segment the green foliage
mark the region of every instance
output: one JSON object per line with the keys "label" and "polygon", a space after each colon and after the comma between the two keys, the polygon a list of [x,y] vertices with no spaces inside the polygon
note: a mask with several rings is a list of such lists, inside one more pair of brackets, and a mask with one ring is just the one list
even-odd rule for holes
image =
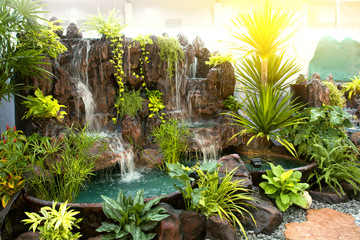
{"label": "green foliage", "polygon": [[126,197],[120,188],[117,199],[112,199],[105,196],[101,196],[103,199],[102,208],[105,215],[114,222],[103,222],[101,226],[95,231],[100,232],[108,232],[101,238],[104,240],[126,239],[143,240],[149,240],[155,237],[156,233],[145,233],[156,227],[159,222],[169,216],[164,208],[156,206],[160,201],[160,197],[153,199],[144,204],[143,190],[141,188],[135,195],[133,200],[131,196]]}
{"label": "green foliage", "polygon": [[[293,78],[300,70],[300,66],[295,59],[291,58],[285,59],[285,51],[281,51],[275,54],[275,53],[270,55],[268,59],[267,68],[267,84],[272,86],[277,89],[283,90],[287,89],[290,85],[294,83],[295,78],[289,81],[289,79]],[[252,56],[240,60],[238,64],[234,67],[237,74],[237,81],[241,84],[242,88],[236,90],[243,92],[243,91],[248,91],[259,92],[262,83],[261,76],[261,58],[257,55],[252,55]]]}
{"label": "green foliage", "polygon": [[119,11],[120,10],[114,10],[116,9],[109,10],[107,15],[102,15],[100,10],[98,7],[98,15],[92,15],[88,17],[88,21],[84,23],[84,26],[88,29],[97,31],[100,34],[107,37],[114,38],[119,38],[122,36],[121,31],[127,26],[122,23],[123,22],[123,18],[122,17],[118,17]]}
{"label": "green foliage", "polygon": [[160,49],[159,55],[160,57],[161,62],[160,64],[165,61],[168,76],[171,79],[174,75],[174,69],[176,72],[178,61],[183,61],[184,59],[184,52],[182,51],[181,46],[177,39],[171,37],[159,36],[157,39],[157,43]]}
{"label": "green foliage", "polygon": [[206,64],[212,67],[218,65],[219,65],[226,62],[234,63],[235,61],[231,54],[230,54],[214,53],[216,54],[211,54],[211,58],[210,56],[209,61],[205,61],[205,65]]}
{"label": "green foliage", "polygon": [[142,104],[144,99],[140,96],[140,91],[130,90],[125,89],[122,96],[124,100],[122,102],[118,97],[115,104],[115,106],[118,110],[117,115],[121,118],[126,114],[134,118],[137,112],[137,111],[141,109],[142,108]]}
{"label": "green foliage", "polygon": [[224,108],[229,110],[235,113],[236,113],[242,108],[242,104],[237,100],[237,98],[232,95],[228,96],[223,102],[224,106]]}
{"label": "green foliage", "polygon": [[[4,209],[5,207],[12,196],[17,192],[22,189],[25,185],[25,181],[22,177],[17,175],[8,174],[4,176],[6,177],[0,177],[0,194],[1,202]],[[0,160],[1,161],[7,161],[3,159],[4,160]],[[0,169],[2,172],[3,170],[4,169]]]}
{"label": "green foliage", "polygon": [[348,92],[348,96],[350,100],[352,97],[353,96],[359,93],[360,93],[360,77],[356,76],[352,77],[354,78],[349,78],[353,81],[351,82],[349,82],[342,85],[342,91],[343,93]]}
{"label": "green foliage", "polygon": [[313,182],[312,185],[316,184],[319,186],[321,192],[321,187],[324,183],[332,188],[340,195],[340,193],[345,194],[340,183],[343,182],[349,182],[354,188],[355,193],[360,190],[360,163],[357,157],[359,153],[358,149],[354,145],[351,141],[345,142],[340,138],[334,140],[320,137],[321,136],[317,136],[313,139],[313,143],[310,154],[311,160],[315,160],[318,164],[317,168],[314,171],[309,177],[308,181]]}
{"label": "green foliage", "polygon": [[293,102],[295,101],[290,101],[291,94],[279,90],[270,85],[266,86],[262,85],[260,87],[260,91],[257,95],[255,92],[247,92],[246,91],[242,109],[245,115],[241,115],[233,113],[225,113],[230,116],[231,116],[234,122],[232,125],[237,125],[245,128],[232,137],[232,138],[238,135],[248,134],[252,134],[252,136],[247,143],[248,145],[254,138],[264,138],[268,139],[273,138],[280,142],[291,154],[297,157],[295,147],[278,131],[284,128],[301,123],[302,120],[297,113],[302,106]]}
{"label": "green foliage", "polygon": [[154,129],[150,134],[155,138],[155,142],[159,144],[161,151],[164,155],[163,160],[164,163],[176,163],[180,161],[182,155],[187,151],[188,147],[186,140],[190,134],[188,126],[176,119],[172,118],[158,127]]}
{"label": "green foliage", "polygon": [[270,56],[279,50],[284,49],[289,40],[294,37],[297,31],[297,19],[294,11],[290,11],[282,9],[280,4],[275,6],[274,1],[266,0],[256,0],[249,10],[244,11],[236,15],[232,20],[232,25],[230,29],[235,40],[233,43],[234,49],[244,52],[246,55],[251,54],[259,56],[261,60],[260,69],[262,83],[267,83],[268,81],[267,61]]}
{"label": "green foliage", "polygon": [[302,175],[299,171],[290,170],[286,171],[279,165],[275,167],[271,162],[270,164],[271,170],[267,170],[265,175],[264,173],[261,177],[267,180],[260,183],[259,186],[264,189],[265,193],[271,198],[275,199],[277,207],[284,212],[293,204],[298,205],[302,207],[306,207],[307,203],[307,199],[300,194],[310,186],[306,183],[299,183]]}
{"label": "green foliage", "polygon": [[83,219],[76,219],[74,216],[80,212],[68,209],[71,207],[66,207],[67,202],[61,204],[58,211],[56,208],[56,202],[53,202],[52,207],[44,206],[40,210],[41,215],[36,213],[24,212],[30,218],[22,220],[26,224],[32,224],[29,229],[32,229],[34,233],[37,229],[40,233],[40,240],[65,240],[63,239],[71,240],[75,240],[81,237],[80,233],[71,233],[73,227],[79,228],[78,223]]}
{"label": "green foliage", "polygon": [[314,140],[317,136],[323,139],[329,139],[330,141],[334,141],[340,138],[345,142],[350,142],[343,127],[352,127],[352,124],[349,119],[351,115],[343,111],[340,107],[336,106],[327,106],[325,105],[321,108],[307,108],[303,110],[300,114],[300,118],[303,118],[302,124],[295,124],[287,128],[284,133],[288,138],[289,142],[292,142],[298,149],[299,155],[309,155],[312,151]]}
{"label": "green foliage", "polygon": [[36,97],[31,96],[27,96],[27,100],[23,102],[26,108],[30,109],[24,113],[26,114],[22,117],[26,119],[27,119],[31,116],[37,118],[50,118],[54,117],[61,121],[67,113],[64,111],[60,111],[61,106],[62,107],[66,107],[63,105],[59,105],[57,100],[53,98],[53,96],[52,95],[44,96],[41,90],[37,89],[34,93]]}
{"label": "green foliage", "polygon": [[329,89],[329,93],[330,105],[333,106],[337,106],[341,108],[343,108],[344,107],[346,103],[346,99],[334,83],[333,81],[323,81],[323,84]]}
{"label": "green foliage", "polygon": [[147,89],[147,93],[146,94],[150,102],[149,102],[148,106],[151,113],[149,116],[150,119],[156,115],[164,122],[164,118],[162,117],[166,114],[162,113],[160,115],[160,111],[165,107],[162,100],[162,94],[160,91],[156,90],[152,90],[152,91]]}
{"label": "green foliage", "polygon": [[50,73],[41,67],[44,63],[45,55],[48,54],[52,57],[58,53],[61,53],[65,48],[57,40],[57,36],[50,33],[48,21],[39,16],[45,12],[40,9],[44,6],[39,5],[40,1],[24,0],[0,0],[0,72],[0,103],[2,99],[9,101],[10,95],[15,93],[22,88],[22,84],[15,84],[14,78],[16,73],[21,77],[29,76],[40,77],[44,76],[47,77]]}
{"label": "green foliage", "polygon": [[[183,195],[186,205],[186,209],[193,211],[200,212],[208,217],[218,215],[222,218],[224,218],[233,223],[234,227],[237,225],[241,228],[245,236],[246,235],[243,227],[236,214],[243,216],[246,212],[252,217],[246,208],[242,207],[249,205],[243,201],[252,201],[253,199],[250,195],[248,190],[241,185],[241,181],[232,181],[235,169],[229,173],[228,172],[224,178],[219,178],[219,166],[222,166],[216,162],[208,162],[200,166],[197,166],[193,168],[185,167],[179,163],[173,164],[165,163],[169,170],[170,177],[178,180],[184,187],[184,188],[174,185]],[[198,188],[192,189],[191,182],[195,180],[188,175],[195,171],[196,171],[199,177],[196,181]]]}
{"label": "green foliage", "polygon": [[86,132],[86,128],[82,129],[68,128],[66,134],[62,134],[58,139],[38,136],[33,136],[31,144],[35,158],[30,158],[32,167],[30,170],[33,174],[27,179],[34,192],[36,197],[46,200],[64,201],[74,202],[81,188],[88,179],[95,167],[95,161],[104,149],[100,145],[98,153],[90,153],[95,143],[99,140],[98,136]]}
{"label": "green foliage", "polygon": [[[143,78],[144,80],[143,86],[146,86],[144,72],[144,65],[145,63],[149,63],[149,56],[150,52],[146,51],[146,45],[151,45],[153,44],[153,40],[150,37],[150,35],[141,35],[141,34],[132,39],[133,44],[135,43],[133,42],[139,42],[140,45],[141,55],[139,59],[140,63],[139,62],[140,67],[140,71],[138,75],[134,72],[132,74],[137,76]],[[130,45],[130,49],[133,46],[133,45]]]}

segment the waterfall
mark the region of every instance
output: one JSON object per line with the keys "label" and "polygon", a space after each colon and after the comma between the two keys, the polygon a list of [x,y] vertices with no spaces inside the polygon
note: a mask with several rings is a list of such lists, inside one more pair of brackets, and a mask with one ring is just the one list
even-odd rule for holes
{"label": "waterfall", "polygon": [[[99,124],[95,116],[95,112],[96,106],[89,84],[88,70],[89,66],[89,54],[91,47],[90,40],[86,39],[82,39],[79,43],[77,47],[74,51],[73,59],[72,59],[69,72],[71,76],[76,82],[76,87],[78,92],[81,99],[84,104],[85,110],[85,122],[90,130],[99,130]],[[83,60],[83,54],[84,50],[86,51],[85,57]]]}
{"label": "waterfall", "polygon": [[110,139],[109,147],[115,155],[115,159],[114,159],[120,167],[121,171],[122,181],[128,182],[132,181],[141,177],[141,174],[135,171],[134,156],[134,152],[130,149],[125,149],[120,138],[112,136]]}
{"label": "waterfall", "polygon": [[198,60],[197,57],[194,57],[194,60],[190,66],[189,77],[190,78],[196,78],[197,64]]}
{"label": "waterfall", "polygon": [[212,131],[209,129],[202,129],[201,133],[198,131],[194,133],[195,138],[195,142],[196,142],[199,148],[197,151],[198,154],[199,150],[203,157],[203,161],[206,162],[214,160],[217,161],[219,158],[219,154],[221,150],[220,146],[219,141],[218,141],[212,137]]}

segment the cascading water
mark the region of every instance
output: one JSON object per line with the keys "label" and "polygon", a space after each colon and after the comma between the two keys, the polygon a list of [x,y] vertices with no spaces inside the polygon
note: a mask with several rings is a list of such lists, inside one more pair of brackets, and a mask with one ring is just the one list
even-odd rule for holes
{"label": "cascading water", "polygon": [[203,161],[206,162],[215,160],[216,162],[219,158],[219,154],[221,150],[221,148],[219,142],[215,139],[213,139],[211,130],[209,129],[202,129],[202,131],[195,131],[194,134],[194,139],[197,144],[199,148],[196,153],[200,152],[203,158]]}
{"label": "cascading water", "polygon": [[[89,53],[91,48],[90,41],[91,40],[83,39],[79,42],[78,47],[74,51],[73,59],[72,59],[69,72],[71,76],[76,82],[76,87],[78,91],[80,98],[84,104],[85,110],[85,122],[90,130],[99,130],[99,124],[95,116],[95,112],[96,106],[89,84],[88,69]],[[83,55],[84,49],[86,53],[83,60]],[[85,65],[85,68],[82,68],[81,65]]]}
{"label": "cascading water", "polygon": [[190,66],[189,77],[190,78],[196,78],[197,64],[198,60],[197,57],[194,57],[194,60]]}
{"label": "cascading water", "polygon": [[119,164],[121,171],[121,173],[122,181],[129,182],[137,179],[141,177],[141,174],[135,170],[134,158],[134,154],[132,150],[130,149],[125,149],[123,144],[120,138],[112,136],[110,139],[109,147],[116,156],[114,160]]}

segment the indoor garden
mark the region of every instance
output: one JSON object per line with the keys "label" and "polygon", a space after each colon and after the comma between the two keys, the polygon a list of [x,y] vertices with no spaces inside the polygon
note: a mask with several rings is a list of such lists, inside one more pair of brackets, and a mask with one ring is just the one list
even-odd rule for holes
{"label": "indoor garden", "polygon": [[[231,36],[218,44],[226,44],[229,51],[210,51],[199,35],[190,42],[186,34],[145,34],[141,31],[131,36],[125,31],[129,26],[118,9],[105,11],[99,6],[96,14],[87,16],[80,24],[71,23],[65,26],[61,20],[44,18],[45,8],[40,1],[24,0],[0,0],[0,87],[0,104],[15,101],[16,125],[8,123],[1,133],[0,158],[1,239],[71,239],[136,240],[217,239],[221,240],[258,239],[360,239],[360,163],[359,159],[360,131],[358,124],[360,97],[360,65],[353,64],[355,72],[342,68],[348,75],[341,81],[336,67],[321,65],[333,57],[321,49],[321,40],[310,63],[309,77],[303,76],[303,65],[292,51],[293,41],[302,30],[301,18],[295,10],[283,8],[279,1],[257,0],[228,18],[227,34]],[[358,45],[345,41],[341,57],[349,59],[344,50]],[[81,37],[86,30],[99,37]],[[335,70],[324,78],[325,69]],[[216,7],[227,1],[214,1]]]}

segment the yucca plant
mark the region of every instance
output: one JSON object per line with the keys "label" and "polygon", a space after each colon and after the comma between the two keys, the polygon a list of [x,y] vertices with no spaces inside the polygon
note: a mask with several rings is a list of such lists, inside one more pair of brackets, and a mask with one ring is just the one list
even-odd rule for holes
{"label": "yucca plant", "polygon": [[246,53],[246,55],[253,54],[258,55],[261,60],[261,77],[262,83],[266,84],[268,81],[268,60],[270,56],[279,50],[284,48],[290,39],[294,37],[297,31],[297,17],[295,16],[295,12],[289,11],[284,11],[279,3],[279,6],[274,6],[274,1],[266,0],[257,0],[251,7],[250,11],[245,11],[238,14],[232,19],[233,26],[229,28],[232,33],[231,35],[235,38],[235,43],[233,41],[234,49],[242,51]]}
{"label": "yucca plant", "polygon": [[[287,81],[300,71],[300,66],[295,59],[291,58],[285,59],[285,51],[281,51],[278,53],[274,53],[269,56],[267,66],[268,71],[267,76],[267,84],[271,85],[275,88],[282,90],[284,90],[290,86],[290,84],[294,83],[294,79],[293,81]],[[258,87],[262,84],[261,75],[261,65],[262,61],[259,55],[253,55],[246,58],[240,60],[238,64],[234,66],[238,77],[237,81],[244,87],[236,90],[245,91],[249,91],[258,92],[260,87]]]}
{"label": "yucca plant", "polygon": [[253,92],[247,92],[246,91],[242,109],[245,115],[241,115],[232,113],[225,113],[232,117],[234,122],[232,125],[237,125],[245,128],[231,137],[233,138],[238,135],[251,134],[252,136],[247,143],[248,144],[256,138],[264,138],[269,141],[271,137],[275,139],[280,143],[294,156],[297,157],[296,151],[292,143],[289,142],[284,136],[280,135],[279,130],[292,125],[298,124],[303,120],[297,113],[302,106],[290,100],[291,94],[277,89],[270,85],[266,86],[261,84],[259,93]]}

